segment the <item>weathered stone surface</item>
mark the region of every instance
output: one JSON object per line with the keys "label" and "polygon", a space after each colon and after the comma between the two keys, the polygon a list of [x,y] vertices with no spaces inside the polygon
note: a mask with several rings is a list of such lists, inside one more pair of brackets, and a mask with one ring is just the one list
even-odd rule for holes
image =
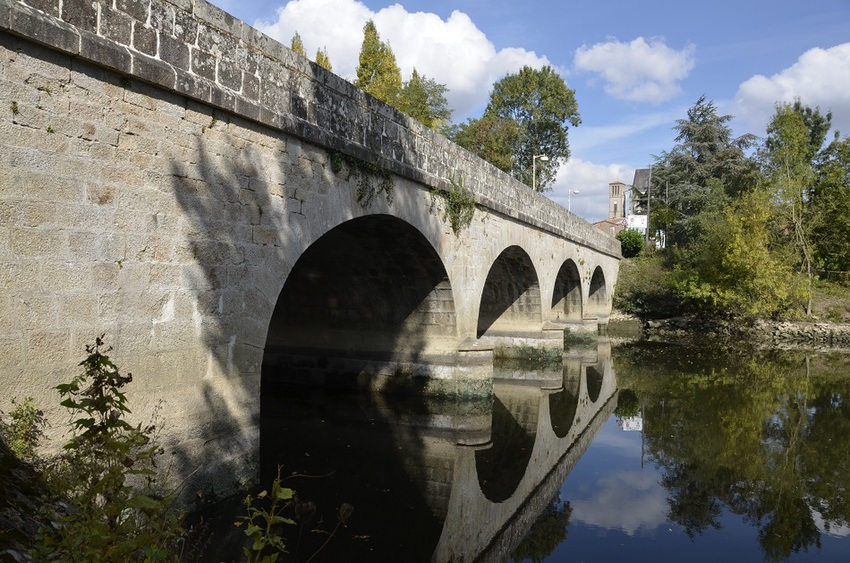
{"label": "weathered stone surface", "polygon": [[[220,453],[236,466],[246,461],[229,446],[254,444],[260,373],[275,307],[299,260],[329,234],[362,219],[348,234],[373,250],[371,255],[342,255],[354,269],[382,253],[383,241],[403,241],[375,274],[365,271],[358,280],[410,307],[369,306],[369,292],[338,292],[323,302],[307,272],[301,278],[310,307],[321,304],[333,331],[303,331],[345,357],[348,345],[371,345],[391,359],[373,373],[376,384],[397,385],[396,372],[426,379],[407,379],[407,387],[461,395],[489,393],[493,369],[461,365],[461,348],[468,349],[492,327],[479,321],[482,295],[499,296],[499,289],[483,290],[495,263],[524,254],[528,260],[500,270],[502,289],[509,289],[513,272],[529,286],[492,326],[508,332],[521,326],[525,340],[550,343],[540,330],[546,321],[560,319],[551,308],[561,266],[571,262],[582,282],[571,321],[604,322],[617,278],[619,243],[451,143],[336,77],[290,54],[286,48],[204,2],[153,0],[101,4],[101,27],[95,35],[85,14],[89,1],[63,0],[64,21],[18,1],[0,0],[0,99],[17,101],[18,112],[0,111],[0,217],[13,219],[0,225],[1,384],[49,403],[51,388],[74,374],[85,344],[104,331],[119,364],[137,375],[132,398],[144,406],[133,410],[142,421],[164,395],[169,425],[195,432],[182,451],[188,463],[208,463]],[[478,203],[471,226],[456,236],[441,191],[451,187],[451,178],[461,178]],[[358,200],[358,193],[379,187],[383,176],[391,187],[392,203],[380,192],[367,207]],[[396,333],[378,332],[373,345],[365,328],[373,320],[392,322]],[[438,370],[420,359],[424,353],[452,359]],[[438,274],[430,288],[409,272]],[[133,26],[147,35],[141,44],[132,43]],[[589,280],[598,273],[603,283],[591,290]],[[158,56],[152,56],[154,32],[159,36]],[[200,29],[204,49],[195,43]]]}

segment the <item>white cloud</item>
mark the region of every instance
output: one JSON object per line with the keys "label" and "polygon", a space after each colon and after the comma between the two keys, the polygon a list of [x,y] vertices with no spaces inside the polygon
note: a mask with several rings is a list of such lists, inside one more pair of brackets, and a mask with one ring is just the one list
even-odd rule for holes
{"label": "white cloud", "polygon": [[[634,175],[634,168],[621,164],[597,164],[572,157],[559,169],[552,191],[546,195],[579,216],[591,222],[599,221],[608,217],[608,183],[618,180],[630,185]],[[578,194],[570,193],[578,189]]]}
{"label": "white cloud", "polygon": [[[409,12],[399,3],[374,12],[357,0],[292,0],[278,10],[276,22],[259,22],[255,24],[260,30],[288,46],[295,31],[299,33],[311,58],[319,48],[326,47],[336,74],[350,80],[354,80],[366,20],[373,19],[382,40],[389,42],[405,80],[415,67],[419,73],[446,85],[449,105],[454,111],[454,120],[458,121],[486,105],[493,82],[510,72],[517,72],[524,64],[537,68],[550,63],[546,58],[520,48],[506,48],[497,51],[493,44],[465,13],[456,10],[445,21],[434,13]],[[334,25],[328,25],[329,14],[333,15]]]}
{"label": "white cloud", "polygon": [[846,134],[850,131],[850,43],[844,43],[828,49],[814,48],[801,55],[795,64],[770,77],[757,74],[740,85],[736,97],[735,115],[748,123],[753,130],[763,133],[773,113],[777,102],[792,102],[799,97],[803,103],[811,107],[819,106],[823,112],[833,111],[833,127]]}
{"label": "white cloud", "polygon": [[574,61],[577,69],[598,73],[605,83],[604,90],[615,98],[632,101],[659,103],[671,99],[681,92],[679,82],[688,76],[695,64],[694,56],[695,48],[692,44],[678,51],[667,46],[662,40],[653,38],[648,41],[641,36],[628,43],[612,40],[590,46],[581,46],[575,53]]}
{"label": "white cloud", "polygon": [[667,520],[666,515],[667,506],[665,490],[657,483],[655,475],[633,471],[619,471],[598,481],[593,498],[570,501],[573,508],[572,519],[608,530],[620,530],[630,536],[639,531],[651,533]]}

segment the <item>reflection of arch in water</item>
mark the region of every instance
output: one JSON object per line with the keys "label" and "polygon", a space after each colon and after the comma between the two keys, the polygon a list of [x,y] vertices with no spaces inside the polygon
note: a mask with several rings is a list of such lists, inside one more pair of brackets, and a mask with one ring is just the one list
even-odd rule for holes
{"label": "reflection of arch in water", "polygon": [[555,321],[576,321],[582,319],[582,311],[581,278],[576,264],[571,260],[567,260],[561,267],[556,278],[551,307],[550,320]]}
{"label": "reflection of arch in water", "polygon": [[563,369],[563,389],[557,393],[548,396],[550,416],[553,431],[558,438],[566,437],[573,425],[578,407],[579,395],[581,387],[580,362],[566,362]]}
{"label": "reflection of arch in water", "polygon": [[[517,419],[527,418],[527,408],[515,408],[522,405],[517,400],[510,401],[507,407],[497,395],[493,403],[492,444],[489,448],[475,451],[475,462],[479,485],[486,498],[493,502],[502,502],[511,497],[525,474],[534,446],[536,435],[536,415],[532,425],[523,424]],[[533,408],[537,406],[536,402],[528,406]]]}
{"label": "reflection of arch in water", "polygon": [[585,374],[587,393],[591,401],[595,403],[598,399],[603,385],[604,375],[604,367],[600,365],[594,366],[587,366]]}

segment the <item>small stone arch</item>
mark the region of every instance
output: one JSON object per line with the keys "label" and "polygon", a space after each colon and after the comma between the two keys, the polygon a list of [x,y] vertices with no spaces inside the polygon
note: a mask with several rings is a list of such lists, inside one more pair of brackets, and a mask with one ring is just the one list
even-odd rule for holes
{"label": "small stone arch", "polygon": [[508,246],[496,259],[490,269],[482,290],[479,310],[477,336],[479,338],[487,334],[512,333],[539,330],[541,318],[541,298],[538,277],[531,258],[520,246]]}
{"label": "small stone arch", "polygon": [[578,268],[573,260],[568,259],[561,266],[556,277],[552,300],[550,317],[550,321],[579,321],[583,318],[582,305],[582,297],[581,278]]}
{"label": "small stone arch", "polygon": [[609,311],[608,303],[609,297],[604,273],[600,265],[594,269],[589,286],[589,291],[586,309],[587,314],[598,316],[604,315]]}

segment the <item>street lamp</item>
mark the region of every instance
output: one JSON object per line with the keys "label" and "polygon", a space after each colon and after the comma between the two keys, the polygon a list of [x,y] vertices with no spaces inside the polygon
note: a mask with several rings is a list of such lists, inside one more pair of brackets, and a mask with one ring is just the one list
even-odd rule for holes
{"label": "street lamp", "polygon": [[544,162],[548,161],[549,157],[544,154],[539,155],[533,155],[533,173],[532,171],[533,178],[533,190],[537,191],[536,190],[536,162],[538,159]]}
{"label": "street lamp", "polygon": [[576,195],[580,193],[579,190],[575,189],[577,190],[572,190],[568,191],[568,211],[572,212],[571,211],[571,196],[572,194],[576,194]]}

